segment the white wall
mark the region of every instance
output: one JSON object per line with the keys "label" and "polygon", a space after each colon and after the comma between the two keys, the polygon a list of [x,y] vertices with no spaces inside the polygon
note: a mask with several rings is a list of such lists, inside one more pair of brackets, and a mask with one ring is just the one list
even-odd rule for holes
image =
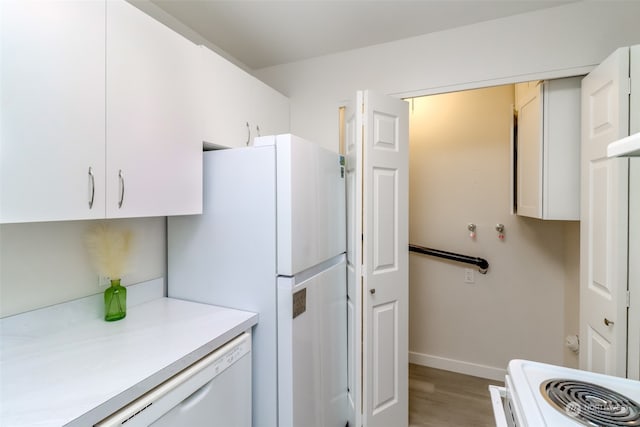
{"label": "white wall", "polygon": [[[397,96],[431,94],[543,78],[561,77],[586,73],[618,47],[640,43],[640,1],[591,1],[573,3],[558,7],[375,46],[254,71],[257,76],[289,97],[291,101],[291,132],[338,151],[338,108],[359,89],[371,89]],[[492,270],[489,276],[479,277],[475,288],[459,286],[457,296],[462,300],[473,300],[478,306],[501,307],[498,316],[478,321],[472,312],[454,311],[446,314],[442,308],[413,304],[412,311],[440,310],[440,316],[451,315],[448,322],[433,328],[435,348],[415,349],[458,360],[457,368],[461,369],[467,361],[479,364],[484,375],[491,375],[491,368],[505,368],[505,358],[520,354],[575,367],[575,356],[564,349],[564,336],[577,331],[577,264],[579,232],[575,223],[544,223],[530,219],[508,217],[505,207],[495,206],[496,212],[482,214],[481,234],[490,232],[494,221],[500,220],[507,226],[508,240],[503,244],[495,240],[483,241],[492,255]],[[433,273],[439,283],[459,283],[461,279],[459,268],[448,274],[449,265],[438,263]],[[446,332],[452,328],[486,347],[475,353],[465,340],[447,342]],[[535,259],[535,268],[526,268],[520,274],[507,264],[520,258]],[[465,335],[466,326],[479,321],[486,331],[480,336]],[[502,351],[488,348],[500,336],[514,339]],[[410,264],[412,284],[415,279],[417,261],[413,255]],[[555,343],[543,350],[534,346],[539,340]],[[533,331],[532,322],[541,325],[532,336],[517,331]],[[460,217],[455,225],[456,231],[469,220]],[[514,246],[526,240],[527,244],[512,252]],[[515,320],[524,313],[528,324]],[[412,323],[412,334],[421,325]],[[505,190],[495,186],[490,192]],[[541,277],[552,281],[541,284]],[[480,163],[487,158],[479,154]],[[439,289],[444,294],[451,289]]]}
{"label": "white wall", "polygon": [[[98,277],[93,268],[85,246],[85,233],[97,221],[70,221],[58,222],[7,224],[0,225],[0,317],[6,316],[102,292],[104,288],[98,288]],[[163,217],[115,220],[108,221],[112,226],[128,228],[133,232],[133,245],[129,268],[122,279],[122,284],[127,285],[165,276],[166,266],[166,219]]]}
{"label": "white wall", "polygon": [[[565,329],[564,333],[565,337],[571,335],[579,335],[579,329],[580,268],[579,264],[580,236],[580,222],[567,222],[565,229],[564,244],[565,252],[564,256],[565,262],[565,275],[564,298],[565,303],[564,312],[565,316],[564,323]],[[564,365],[574,368],[578,368],[579,364],[578,355],[565,346],[564,351]]]}
{"label": "white wall", "polygon": [[[514,101],[513,85],[417,98],[412,102],[410,136],[410,241],[416,244],[486,258],[491,266],[486,276],[474,271],[475,284],[464,283],[465,266],[415,254],[410,258],[410,360],[416,363],[500,379],[509,359],[522,358],[557,364],[565,364],[564,338],[568,323],[577,322],[578,299],[565,300],[566,289],[577,285],[577,275],[567,280],[566,258],[573,260],[579,255],[577,242],[565,239],[565,228],[578,229],[577,223],[549,222],[510,215],[510,108]],[[505,224],[506,238],[499,241],[495,227],[499,223]],[[477,238],[469,238],[467,223],[477,224]]]}
{"label": "white wall", "polygon": [[480,87],[544,77],[554,77],[583,74],[619,46],[640,43],[640,1],[589,1],[572,3],[567,5],[375,46],[264,69],[256,70],[254,74],[278,90],[291,98],[291,131],[299,136],[316,141],[329,148],[338,150],[337,107],[360,89],[373,89],[387,94],[412,95],[443,92],[462,87]]}

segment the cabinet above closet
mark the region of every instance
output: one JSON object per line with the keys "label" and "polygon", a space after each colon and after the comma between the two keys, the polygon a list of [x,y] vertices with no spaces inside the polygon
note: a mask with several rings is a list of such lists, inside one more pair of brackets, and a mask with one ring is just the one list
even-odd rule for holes
{"label": "cabinet above closet", "polygon": [[580,220],[580,88],[582,76],[560,79],[520,83],[515,85],[516,117],[516,126],[514,150],[514,209],[518,215],[549,220]]}

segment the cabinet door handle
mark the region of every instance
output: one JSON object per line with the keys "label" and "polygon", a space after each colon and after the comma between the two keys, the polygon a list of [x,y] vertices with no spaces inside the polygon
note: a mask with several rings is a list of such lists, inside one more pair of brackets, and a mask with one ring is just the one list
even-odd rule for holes
{"label": "cabinet door handle", "polygon": [[608,320],[610,319],[604,318],[604,323],[607,327],[608,326],[614,325],[614,321],[612,321]]}
{"label": "cabinet door handle", "polygon": [[94,175],[92,169],[92,167],[89,167],[88,172],[90,186],[89,199],[88,201],[89,209],[93,209],[92,208],[94,202],[95,190],[95,180]]}
{"label": "cabinet door handle", "polygon": [[370,289],[370,294],[373,294],[371,295],[375,294],[376,291],[375,288],[371,288],[373,289]]}
{"label": "cabinet door handle", "polygon": [[123,204],[125,189],[125,185],[124,178],[122,170],[119,170],[119,174],[118,174],[120,186],[120,196],[118,204],[118,208],[121,208]]}
{"label": "cabinet door handle", "polygon": [[248,122],[246,122],[247,132],[247,137],[246,146],[248,146],[250,145],[251,135],[251,131],[250,126]]}

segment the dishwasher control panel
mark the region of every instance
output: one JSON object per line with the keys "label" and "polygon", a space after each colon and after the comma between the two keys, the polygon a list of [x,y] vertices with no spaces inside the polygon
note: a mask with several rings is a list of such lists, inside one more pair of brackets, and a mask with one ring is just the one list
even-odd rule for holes
{"label": "dishwasher control panel", "polygon": [[[233,341],[220,349],[223,354],[213,360],[212,364],[216,375],[222,372],[239,359],[251,351],[251,343],[250,339],[244,339],[239,342]],[[225,347],[227,351],[225,353]]]}

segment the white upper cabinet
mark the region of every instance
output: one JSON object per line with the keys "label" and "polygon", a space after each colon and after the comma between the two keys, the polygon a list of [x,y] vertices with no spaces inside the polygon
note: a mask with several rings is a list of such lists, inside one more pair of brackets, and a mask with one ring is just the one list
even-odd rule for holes
{"label": "white upper cabinet", "polygon": [[289,102],[288,98],[207,48],[201,47],[202,70],[201,95],[204,141],[218,146],[233,147],[241,147],[252,144],[254,138],[261,135],[289,133]]}
{"label": "white upper cabinet", "polygon": [[198,117],[199,107],[197,96],[199,59],[197,46],[124,1],[56,1],[2,0],[0,6],[2,23],[1,62],[0,223],[167,215],[200,213],[202,209],[202,140]]}
{"label": "white upper cabinet", "polygon": [[251,138],[262,135],[276,135],[290,132],[290,104],[289,99],[261,81],[252,76],[246,75],[251,78],[249,85],[252,94],[246,101],[249,105],[251,113],[251,120],[254,124],[254,131]]}
{"label": "white upper cabinet", "polygon": [[87,219],[104,217],[104,189],[105,111],[105,4],[97,1],[54,1],[1,0],[0,5],[1,27],[0,44],[0,112],[0,222],[50,221],[72,219]]}
{"label": "white upper cabinet", "polygon": [[581,77],[521,83],[516,85],[515,90],[517,122],[516,153],[515,171],[516,177],[516,211],[518,215],[551,220],[578,220],[580,216],[580,87]]}
{"label": "white upper cabinet", "polygon": [[199,48],[191,42],[124,1],[107,1],[106,133],[106,176],[107,218],[157,216],[202,213],[202,133],[199,127],[199,106],[197,94],[199,74]]}

